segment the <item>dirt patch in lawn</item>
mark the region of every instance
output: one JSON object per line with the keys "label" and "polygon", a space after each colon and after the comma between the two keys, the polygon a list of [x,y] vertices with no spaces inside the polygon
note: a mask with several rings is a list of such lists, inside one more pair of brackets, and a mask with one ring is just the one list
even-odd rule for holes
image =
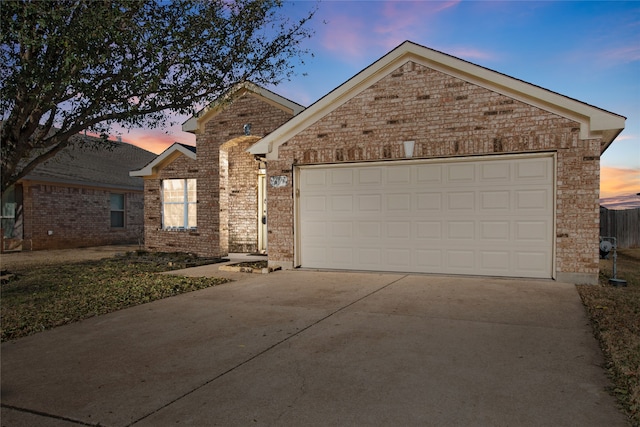
{"label": "dirt patch in lawn", "polygon": [[640,248],[618,250],[617,277],[627,282],[627,287],[611,286],[608,281],[612,276],[612,260],[600,260],[600,286],[577,286],[578,290],[591,321],[595,335],[599,341],[606,360],[605,368],[614,385],[611,391],[617,398],[620,404],[629,416],[632,425],[640,427]]}

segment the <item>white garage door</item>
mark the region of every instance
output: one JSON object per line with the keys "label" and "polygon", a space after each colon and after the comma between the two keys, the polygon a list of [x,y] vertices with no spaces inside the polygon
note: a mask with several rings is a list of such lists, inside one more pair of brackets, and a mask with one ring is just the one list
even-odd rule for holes
{"label": "white garage door", "polygon": [[552,277],[553,249],[553,200],[554,158],[549,156],[498,156],[450,161],[402,161],[379,163],[301,167],[299,171],[298,227],[299,263],[302,267],[359,270],[414,272],[548,278]]}

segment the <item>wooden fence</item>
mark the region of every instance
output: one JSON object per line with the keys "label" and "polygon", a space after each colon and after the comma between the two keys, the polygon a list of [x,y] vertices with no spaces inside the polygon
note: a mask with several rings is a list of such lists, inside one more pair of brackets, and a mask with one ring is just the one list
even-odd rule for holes
{"label": "wooden fence", "polygon": [[600,237],[616,237],[618,248],[631,248],[640,247],[640,208],[623,210],[610,210],[604,207],[600,207]]}

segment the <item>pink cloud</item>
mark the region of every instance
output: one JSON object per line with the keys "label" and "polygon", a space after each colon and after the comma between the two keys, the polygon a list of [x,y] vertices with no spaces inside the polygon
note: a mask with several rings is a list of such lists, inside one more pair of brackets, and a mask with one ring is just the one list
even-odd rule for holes
{"label": "pink cloud", "polygon": [[625,46],[612,49],[601,52],[600,56],[604,59],[608,61],[612,61],[616,63],[628,63],[640,60],[640,45],[632,45],[628,46]]}
{"label": "pink cloud", "polygon": [[635,169],[610,167],[603,166],[601,168],[600,195],[603,198],[608,198],[631,194],[635,194],[640,192],[640,171]]}
{"label": "pink cloud", "polygon": [[428,24],[441,12],[457,5],[459,0],[440,2],[431,1],[401,2],[394,1],[376,2],[353,2],[325,3],[325,9],[327,25],[323,29],[323,33],[318,35],[324,48],[344,60],[355,62],[362,60],[372,48],[378,51],[388,51],[406,40],[410,40],[418,42],[425,37],[432,27]]}

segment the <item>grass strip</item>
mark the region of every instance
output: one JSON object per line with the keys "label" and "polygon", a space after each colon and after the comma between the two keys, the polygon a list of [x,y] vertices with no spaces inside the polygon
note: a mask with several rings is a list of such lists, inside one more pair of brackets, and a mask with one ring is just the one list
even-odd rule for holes
{"label": "grass strip", "polygon": [[606,361],[604,367],[613,384],[611,391],[629,418],[631,425],[640,427],[640,249],[620,250],[618,261],[618,277],[627,280],[627,287],[615,287],[608,284],[608,280],[612,275],[611,260],[601,260],[600,286],[577,286],[578,291],[589,316],[594,333],[600,344]]}
{"label": "grass strip", "polygon": [[163,275],[157,273],[184,267],[184,259],[172,261],[172,257],[163,254],[159,257],[129,254],[124,257],[118,257],[97,261],[35,267],[15,272],[2,284],[0,308],[2,317],[1,334],[1,341],[12,340],[69,323],[180,294],[218,285],[229,281],[223,278],[195,278],[171,275]]}

